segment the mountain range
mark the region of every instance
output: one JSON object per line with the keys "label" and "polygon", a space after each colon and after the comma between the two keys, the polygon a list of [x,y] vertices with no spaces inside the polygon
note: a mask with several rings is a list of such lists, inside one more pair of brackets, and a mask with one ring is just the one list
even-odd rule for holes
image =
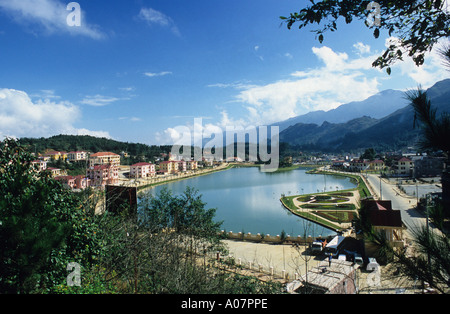
{"label": "mountain range", "polygon": [[[382,150],[391,150],[401,149],[415,144],[420,134],[420,129],[413,126],[414,112],[407,100],[403,91],[391,90],[385,90],[363,101],[344,104],[337,108],[329,111],[316,111],[274,124],[280,126],[280,141],[305,150],[314,150],[328,152],[332,152],[362,150],[366,148],[374,148]],[[450,78],[436,83],[426,91],[433,108],[436,108],[438,117],[443,112],[450,112]]]}

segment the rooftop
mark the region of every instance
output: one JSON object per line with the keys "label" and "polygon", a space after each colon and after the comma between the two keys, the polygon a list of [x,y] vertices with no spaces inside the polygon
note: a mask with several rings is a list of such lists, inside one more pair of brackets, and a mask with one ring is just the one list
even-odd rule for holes
{"label": "rooftop", "polygon": [[92,154],[91,157],[102,157],[109,156],[120,157],[119,155],[111,152],[97,152],[99,153]]}

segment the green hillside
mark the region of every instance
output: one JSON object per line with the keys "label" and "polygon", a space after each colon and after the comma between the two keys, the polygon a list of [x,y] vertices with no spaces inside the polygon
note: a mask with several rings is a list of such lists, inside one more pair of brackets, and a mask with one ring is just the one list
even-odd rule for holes
{"label": "green hillside", "polygon": [[135,158],[139,157],[148,160],[163,153],[169,153],[171,149],[171,146],[160,146],[135,143],[122,142],[105,138],[101,138],[85,135],[59,135],[48,138],[22,138],[19,140],[21,144],[28,147],[31,152],[41,153],[48,149],[59,151],[87,151],[93,153],[103,151],[107,151],[119,154],[122,152],[127,152],[131,157]]}

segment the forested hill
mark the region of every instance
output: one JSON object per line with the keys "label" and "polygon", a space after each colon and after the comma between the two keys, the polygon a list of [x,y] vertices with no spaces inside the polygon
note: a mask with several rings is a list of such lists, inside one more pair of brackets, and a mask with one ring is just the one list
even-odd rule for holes
{"label": "forested hill", "polygon": [[83,151],[94,152],[107,151],[119,154],[126,151],[129,155],[143,157],[147,159],[150,159],[163,153],[169,153],[171,149],[171,146],[160,146],[135,143],[122,142],[105,138],[101,138],[85,135],[58,135],[47,138],[22,138],[19,140],[22,145],[28,146],[31,152],[41,153],[48,149],[52,150],[69,152],[72,151]]}

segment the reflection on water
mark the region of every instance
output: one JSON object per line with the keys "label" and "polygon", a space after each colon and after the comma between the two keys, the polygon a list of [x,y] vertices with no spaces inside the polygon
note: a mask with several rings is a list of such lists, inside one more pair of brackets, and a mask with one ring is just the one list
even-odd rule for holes
{"label": "reflection on water", "polygon": [[305,169],[299,169],[291,171],[276,173],[261,173],[257,167],[251,168],[235,168],[225,171],[171,183],[153,188],[149,192],[153,194],[159,192],[163,187],[167,187],[175,194],[180,194],[189,186],[196,188],[202,196],[202,200],[207,203],[207,208],[217,208],[216,221],[224,221],[222,229],[227,231],[251,233],[261,233],[274,235],[279,234],[284,230],[288,234],[295,236],[299,235],[324,236],[334,234],[334,230],[330,230],[292,214],[283,207],[280,201],[281,194],[290,195],[313,193],[320,191],[334,191],[356,187],[348,178],[332,176],[315,175],[307,174]]}

